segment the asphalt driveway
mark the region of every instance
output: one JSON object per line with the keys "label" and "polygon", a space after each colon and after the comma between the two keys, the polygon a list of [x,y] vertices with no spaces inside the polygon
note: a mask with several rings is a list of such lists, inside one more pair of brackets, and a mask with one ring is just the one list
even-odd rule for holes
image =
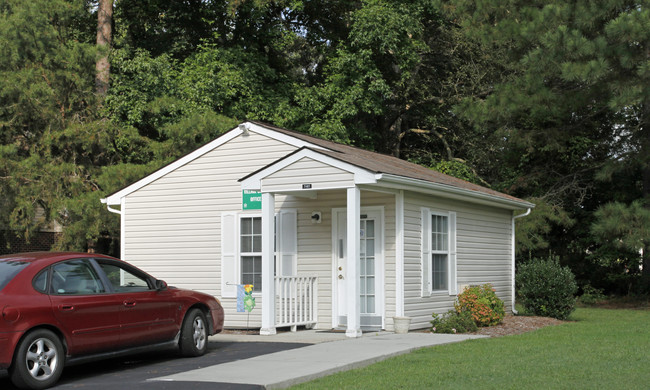
{"label": "asphalt driveway", "polygon": [[[172,351],[167,351],[107,360],[65,368],[62,376],[58,383],[51,389],[69,389],[108,390],[121,389],[168,390],[182,390],[190,387],[194,390],[213,389],[230,389],[234,390],[257,389],[263,388],[258,385],[206,382],[172,381],[174,382],[159,381],[151,382],[146,380],[153,378],[172,375],[197,369],[305,346],[310,344],[275,342],[246,342],[210,341],[208,348],[208,352],[203,356],[195,358],[180,358]],[[5,373],[0,373],[0,389],[15,390]]]}

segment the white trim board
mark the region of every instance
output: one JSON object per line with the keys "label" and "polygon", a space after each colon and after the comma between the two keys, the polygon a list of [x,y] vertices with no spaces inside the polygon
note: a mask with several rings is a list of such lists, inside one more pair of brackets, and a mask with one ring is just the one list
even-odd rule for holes
{"label": "white trim board", "polygon": [[351,164],[323,154],[315,150],[305,147],[293,153],[246,177],[241,180],[241,188],[244,190],[260,190],[262,180],[270,175],[275,173],[304,158],[308,158],[316,161],[342,170],[354,174],[354,181],[356,185],[361,184],[375,184],[383,176]]}

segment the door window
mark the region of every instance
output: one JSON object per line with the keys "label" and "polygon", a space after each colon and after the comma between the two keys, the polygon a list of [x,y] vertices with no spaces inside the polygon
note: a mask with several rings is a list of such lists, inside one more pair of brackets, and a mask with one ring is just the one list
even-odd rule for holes
{"label": "door window", "polygon": [[362,219],[360,222],[361,229],[360,236],[360,314],[375,314],[375,221],[370,219]]}
{"label": "door window", "polygon": [[112,287],[114,292],[122,293],[127,292],[134,292],[147,291],[152,289],[146,278],[135,274],[124,268],[116,264],[103,262],[98,263],[106,275]]}
{"label": "door window", "polygon": [[87,260],[80,259],[63,262],[56,264],[52,267],[51,293],[61,295],[86,295],[91,294],[104,293],[105,289],[98,276],[95,271]]}

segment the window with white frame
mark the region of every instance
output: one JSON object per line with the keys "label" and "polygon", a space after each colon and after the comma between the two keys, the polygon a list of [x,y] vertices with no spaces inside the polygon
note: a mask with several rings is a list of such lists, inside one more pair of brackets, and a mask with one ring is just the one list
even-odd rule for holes
{"label": "window with white frame", "polygon": [[448,269],[449,245],[448,216],[433,214],[431,217],[431,261],[432,291],[445,290],[448,288]]}
{"label": "window with white frame", "polygon": [[[262,219],[260,215],[248,214],[240,214],[236,212],[224,212],[221,216],[221,279],[222,297],[233,298],[237,296],[237,284],[253,284],[255,294],[262,291]],[[295,275],[297,264],[297,212],[293,209],[285,209],[276,212],[274,235],[274,275],[279,276],[290,276]]]}
{"label": "window with white frame", "polygon": [[241,284],[253,284],[254,288],[253,291],[260,292],[262,287],[262,244],[261,217],[240,217],[240,251],[241,269]]}
{"label": "window with white frame", "polygon": [[422,208],[422,297],[427,296],[435,292],[448,291],[450,295],[455,295],[457,291],[456,268],[456,212],[432,212],[427,208]]}

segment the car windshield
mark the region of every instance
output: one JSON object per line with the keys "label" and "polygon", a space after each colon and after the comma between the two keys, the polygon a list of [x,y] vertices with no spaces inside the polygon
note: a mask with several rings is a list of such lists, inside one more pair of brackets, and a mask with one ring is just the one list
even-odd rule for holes
{"label": "car windshield", "polygon": [[0,261],[0,291],[24,268],[28,265],[28,262],[10,260]]}

